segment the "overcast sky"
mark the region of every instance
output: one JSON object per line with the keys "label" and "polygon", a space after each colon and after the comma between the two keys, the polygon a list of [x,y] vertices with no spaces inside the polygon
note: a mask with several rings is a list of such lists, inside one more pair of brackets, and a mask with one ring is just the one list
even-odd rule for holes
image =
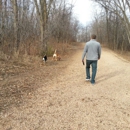
{"label": "overcast sky", "polygon": [[93,18],[93,16],[95,9],[94,4],[90,1],[92,0],[73,0],[74,7],[73,11],[76,16],[83,25],[87,25],[86,24],[91,22]]}

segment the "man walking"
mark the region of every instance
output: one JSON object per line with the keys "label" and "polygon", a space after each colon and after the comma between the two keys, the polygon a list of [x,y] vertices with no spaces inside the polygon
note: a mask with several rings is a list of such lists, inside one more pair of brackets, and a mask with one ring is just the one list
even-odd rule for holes
{"label": "man walking", "polygon": [[[94,34],[91,35],[91,40],[85,44],[84,51],[83,50],[82,61],[84,65],[84,58],[86,54],[86,81],[90,81],[91,81],[92,84],[95,84],[95,80],[97,69],[97,63],[101,56],[101,47],[100,43],[96,41],[96,35]],[[90,79],[90,64],[92,67],[92,75],[91,80]]]}

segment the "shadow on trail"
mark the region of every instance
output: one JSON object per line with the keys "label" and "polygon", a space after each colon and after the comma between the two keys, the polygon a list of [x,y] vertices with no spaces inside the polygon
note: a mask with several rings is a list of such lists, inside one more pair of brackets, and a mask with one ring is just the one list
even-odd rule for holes
{"label": "shadow on trail", "polygon": [[119,70],[121,71],[116,71],[108,73],[104,73],[104,74],[98,77],[97,76],[97,81],[95,82],[99,83],[104,81],[109,80],[115,77],[117,77],[123,73],[125,71],[123,70]]}

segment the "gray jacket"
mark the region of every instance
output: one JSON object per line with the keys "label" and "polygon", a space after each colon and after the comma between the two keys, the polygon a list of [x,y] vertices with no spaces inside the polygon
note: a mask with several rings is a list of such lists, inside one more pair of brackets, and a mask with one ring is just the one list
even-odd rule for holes
{"label": "gray jacket", "polygon": [[86,59],[89,60],[96,60],[100,59],[101,55],[101,47],[100,43],[95,40],[96,39],[92,39],[88,42],[87,42],[84,48],[83,55],[82,54],[82,59],[83,61],[86,54]]}

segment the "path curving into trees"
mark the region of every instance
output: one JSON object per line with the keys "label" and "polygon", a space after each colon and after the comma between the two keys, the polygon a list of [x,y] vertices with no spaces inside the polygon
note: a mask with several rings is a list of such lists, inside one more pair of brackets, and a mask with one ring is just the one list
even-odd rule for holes
{"label": "path curving into trees", "polygon": [[[33,72],[26,72],[26,74],[29,78],[35,77],[34,87],[40,86],[34,92],[29,94],[29,98],[18,107],[12,107],[6,112],[1,112],[0,125],[0,130],[64,130],[112,130],[116,129],[121,130],[129,130],[130,128],[130,80],[130,62],[118,56],[118,55],[106,48],[102,48],[102,56],[98,63],[98,70],[96,80],[96,84],[92,85],[88,82],[85,81],[85,66],[82,65],[81,61],[81,57],[83,49],[84,43],[75,47],[73,55],[67,58],[63,59],[60,62],[56,63],[50,67],[49,65],[41,67],[40,70]],[[46,77],[48,80],[43,76],[43,70],[49,68],[47,69],[54,68],[50,70],[55,72],[52,76],[49,72]]]}

